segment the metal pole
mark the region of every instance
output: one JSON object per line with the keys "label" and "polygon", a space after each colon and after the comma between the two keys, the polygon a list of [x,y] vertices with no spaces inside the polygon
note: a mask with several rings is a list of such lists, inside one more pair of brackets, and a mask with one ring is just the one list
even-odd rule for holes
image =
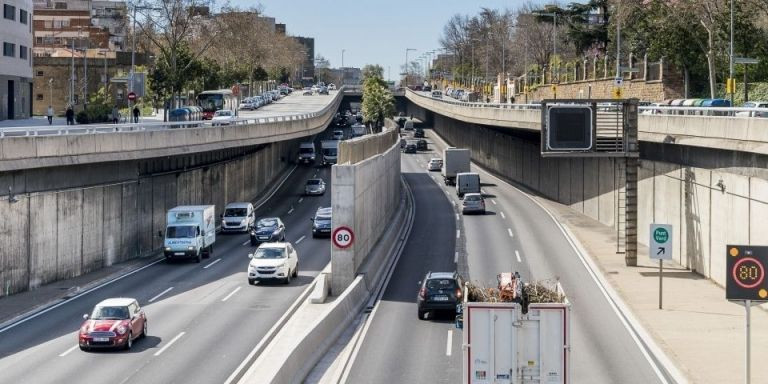
{"label": "metal pole", "polygon": [[74,82],[75,76],[74,59],[74,55],[75,45],[74,38],[72,38],[71,41],[71,69],[70,88],[69,103],[73,108],[74,102]]}
{"label": "metal pole", "polygon": [[[735,83],[732,79],[734,75],[734,17],[733,19],[734,13],[733,9],[734,5],[734,0],[730,0],[730,28],[729,67],[729,77],[728,82]],[[730,101],[732,107],[734,104],[734,99],[735,89],[731,89]],[[746,82],[745,87],[746,89]]]}
{"label": "metal pole", "polygon": [[553,51],[553,56],[557,56],[557,14],[558,13],[554,12],[554,37],[553,46],[554,44]]}
{"label": "metal pole", "polygon": [[84,111],[87,107],[88,99],[88,71],[87,73],[88,68],[87,63],[88,65],[87,58],[88,41],[86,40],[85,46],[84,49],[84,55],[83,59],[84,65],[84,82],[83,95],[84,93],[83,102],[83,106]]}
{"label": "metal pole", "polygon": [[[620,27],[620,17],[617,17],[617,42],[616,63],[616,78],[619,78],[621,74],[620,69],[620,46],[621,42]],[[617,4],[617,15],[620,5]]]}
{"label": "metal pole", "polygon": [[659,309],[662,309],[662,299],[663,285],[662,281],[663,281],[662,277],[663,273],[663,260],[659,258]]}
{"label": "metal pole", "polygon": [[751,380],[751,318],[751,300],[745,300],[746,322],[746,328],[745,332],[746,342],[746,348],[745,355],[746,353],[745,372],[745,383],[750,384]]}
{"label": "metal pole", "polygon": [[[133,13],[133,17],[132,24],[133,24],[132,31],[132,42],[131,63],[130,78],[129,89],[129,93],[133,92],[134,75],[135,67],[135,49],[136,35],[135,31],[136,17],[137,6],[134,5]],[[128,99],[128,103],[129,115],[131,112],[131,101],[132,100]]]}

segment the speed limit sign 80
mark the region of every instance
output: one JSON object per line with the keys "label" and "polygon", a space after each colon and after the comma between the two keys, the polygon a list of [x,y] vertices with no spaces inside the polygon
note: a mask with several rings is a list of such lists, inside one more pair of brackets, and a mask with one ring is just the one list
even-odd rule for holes
{"label": "speed limit sign 80", "polygon": [[335,229],[332,234],[332,240],[334,245],[339,248],[347,248],[353,243],[354,239],[354,234],[352,230],[348,227],[343,226]]}

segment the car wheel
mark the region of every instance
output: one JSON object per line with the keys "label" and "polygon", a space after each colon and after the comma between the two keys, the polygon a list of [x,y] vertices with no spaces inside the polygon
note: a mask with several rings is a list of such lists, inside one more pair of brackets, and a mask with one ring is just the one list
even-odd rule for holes
{"label": "car wheel", "polygon": [[129,332],[127,340],[125,344],[125,350],[130,350],[132,347],[132,334],[133,333]]}
{"label": "car wheel", "polygon": [[250,245],[253,246],[257,246],[258,244],[258,242],[253,238],[251,238],[250,241]]}
{"label": "car wheel", "polygon": [[251,279],[248,280],[248,281],[250,285],[255,285],[255,280]]}
{"label": "car wheel", "polygon": [[281,242],[285,242],[285,234],[283,234],[281,238]]}
{"label": "car wheel", "polygon": [[423,310],[419,309],[418,312],[418,318],[421,320],[426,320],[426,316],[425,316],[427,312]]}
{"label": "car wheel", "polygon": [[202,259],[202,252],[198,250],[195,260],[196,263],[201,263]]}
{"label": "car wheel", "polygon": [[90,350],[88,347],[81,345],[79,347],[81,351],[86,351],[86,352]]}
{"label": "car wheel", "polygon": [[146,338],[147,336],[147,332],[148,328],[147,321],[145,320],[143,325],[142,334],[141,332],[140,338]]}
{"label": "car wheel", "polygon": [[292,273],[289,269],[289,271],[285,279],[284,280],[284,284],[289,285],[291,281],[291,277]]}

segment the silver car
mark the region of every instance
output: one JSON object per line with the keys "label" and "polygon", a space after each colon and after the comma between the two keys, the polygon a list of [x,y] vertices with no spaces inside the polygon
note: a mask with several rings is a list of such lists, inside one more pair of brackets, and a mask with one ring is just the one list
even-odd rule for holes
{"label": "silver car", "polygon": [[483,196],[479,193],[466,193],[464,197],[462,204],[462,213],[465,214],[472,213],[476,213],[485,214],[486,210]]}
{"label": "silver car", "polygon": [[324,195],[326,188],[326,184],[322,179],[316,178],[307,180],[305,187],[305,195]]}

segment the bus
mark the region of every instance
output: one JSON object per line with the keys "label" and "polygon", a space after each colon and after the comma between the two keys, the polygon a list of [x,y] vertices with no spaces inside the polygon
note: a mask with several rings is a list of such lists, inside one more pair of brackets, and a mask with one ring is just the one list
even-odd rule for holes
{"label": "bus", "polygon": [[231,90],[225,89],[217,90],[203,91],[197,95],[197,105],[203,108],[203,120],[210,120],[216,111],[224,109],[232,110],[233,112],[237,110],[237,99],[233,94]]}

